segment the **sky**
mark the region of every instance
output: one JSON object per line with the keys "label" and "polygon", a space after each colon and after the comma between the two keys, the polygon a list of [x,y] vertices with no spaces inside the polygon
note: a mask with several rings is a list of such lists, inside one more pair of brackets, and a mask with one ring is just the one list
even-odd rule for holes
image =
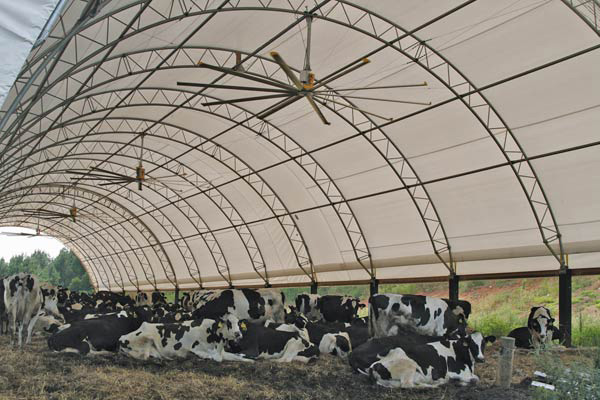
{"label": "sky", "polygon": [[[37,237],[20,237],[1,235],[0,233],[0,258],[4,258],[4,260],[8,262],[12,256],[23,254],[30,255],[36,250],[41,250],[47,252],[52,258],[56,257],[64,246],[61,242],[54,238],[41,236]],[[35,233],[35,231],[31,229],[21,228],[13,228],[1,227],[0,232],[18,232]]]}

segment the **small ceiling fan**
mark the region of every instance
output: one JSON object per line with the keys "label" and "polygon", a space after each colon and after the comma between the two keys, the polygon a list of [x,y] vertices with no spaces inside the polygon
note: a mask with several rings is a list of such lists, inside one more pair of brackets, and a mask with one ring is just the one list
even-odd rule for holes
{"label": "small ceiling fan", "polygon": [[17,237],[24,237],[28,238],[35,237],[48,237],[51,235],[42,234],[41,230],[38,225],[35,231],[35,233],[19,232],[0,232],[0,235],[4,236]]}
{"label": "small ceiling fan", "polygon": [[[401,88],[427,86],[426,82],[414,84],[345,88],[329,88],[325,86],[368,64],[370,59],[364,58],[329,75],[322,80],[317,82],[310,66],[310,57],[313,14],[306,13],[307,29],[307,36],[303,68],[298,77],[277,51],[271,51],[270,55],[283,71],[292,85],[267,77],[258,74],[245,71],[241,64],[241,54],[236,52],[236,67],[228,68],[206,64],[202,61],[198,62],[198,66],[233,76],[250,80],[271,87],[254,87],[186,82],[176,82],[180,86],[187,86],[205,88],[251,91],[269,93],[264,95],[201,103],[205,106],[212,106],[282,98],[282,100],[262,111],[257,117],[264,120],[271,115],[305,97],[311,107],[325,125],[331,125],[320,109],[317,103],[325,105],[329,102],[343,107],[350,108],[381,119],[388,120],[392,119],[339,101],[345,99],[355,99],[421,105],[430,105],[430,102],[425,102],[358,96],[352,96],[352,92],[365,90]],[[350,95],[342,94],[350,91]]]}

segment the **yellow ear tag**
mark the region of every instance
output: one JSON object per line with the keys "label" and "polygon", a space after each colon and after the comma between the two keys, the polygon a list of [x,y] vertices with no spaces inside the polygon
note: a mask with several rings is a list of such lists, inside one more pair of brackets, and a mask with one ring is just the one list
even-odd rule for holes
{"label": "yellow ear tag", "polygon": [[240,324],[241,329],[245,331],[247,328],[246,324],[243,322]]}
{"label": "yellow ear tag", "polygon": [[220,323],[219,321],[218,326],[219,329],[223,327],[223,325],[221,321]]}

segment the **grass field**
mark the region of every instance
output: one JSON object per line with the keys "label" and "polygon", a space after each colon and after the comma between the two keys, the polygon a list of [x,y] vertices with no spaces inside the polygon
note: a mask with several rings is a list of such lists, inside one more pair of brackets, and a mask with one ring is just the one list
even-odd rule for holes
{"label": "grass field", "polygon": [[[473,311],[469,320],[469,325],[487,335],[504,336],[516,327],[526,326],[528,315],[531,307],[543,305],[550,309],[558,324],[558,278],[536,278],[529,279],[486,281],[465,281],[460,283],[460,297],[471,302],[473,306]],[[575,276],[573,280],[573,344],[579,346],[600,346],[600,276]],[[380,293],[420,294],[438,297],[448,297],[448,283],[413,283],[415,284],[380,285]],[[368,288],[364,286],[319,287],[319,294],[346,294],[359,297],[366,302],[368,298]],[[298,293],[307,292],[305,288],[284,289],[287,298],[292,302]]]}

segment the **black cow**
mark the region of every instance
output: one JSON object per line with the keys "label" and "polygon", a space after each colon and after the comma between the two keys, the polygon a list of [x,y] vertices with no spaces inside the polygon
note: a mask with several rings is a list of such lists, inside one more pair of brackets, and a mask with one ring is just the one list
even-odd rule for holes
{"label": "black cow", "polygon": [[242,329],[243,337],[238,343],[228,343],[228,350],[250,359],[268,359],[280,362],[285,362],[298,361],[306,363],[310,362],[318,357],[319,353],[318,347],[306,340],[300,333],[275,329],[272,327],[266,327],[258,322],[250,323],[246,321],[241,321],[246,326]]}
{"label": "black cow", "polygon": [[426,335],[441,336],[451,334],[456,331],[466,333],[467,318],[471,310],[470,303],[465,301],[455,302],[433,297],[417,295],[385,294],[377,294],[369,298],[369,326],[370,334],[375,337],[395,336],[400,328],[407,329],[419,334]]}
{"label": "black cow", "polygon": [[519,348],[532,349],[542,346],[549,343],[553,340],[561,340],[562,338],[558,329],[553,324],[555,320],[552,317],[549,309],[540,305],[539,307],[532,307],[529,314],[527,327],[523,327],[517,328],[511,331],[507,336],[515,338],[515,346]]}
{"label": "black cow", "polygon": [[78,321],[63,327],[65,328],[54,334],[48,338],[48,345],[51,350],[58,352],[75,352],[83,355],[99,353],[108,351],[115,352],[118,348],[118,341],[120,337],[138,329],[143,322],[147,321],[151,318],[151,314],[147,311],[142,309],[136,309],[129,311],[122,311],[117,314],[110,315],[97,318]]}

